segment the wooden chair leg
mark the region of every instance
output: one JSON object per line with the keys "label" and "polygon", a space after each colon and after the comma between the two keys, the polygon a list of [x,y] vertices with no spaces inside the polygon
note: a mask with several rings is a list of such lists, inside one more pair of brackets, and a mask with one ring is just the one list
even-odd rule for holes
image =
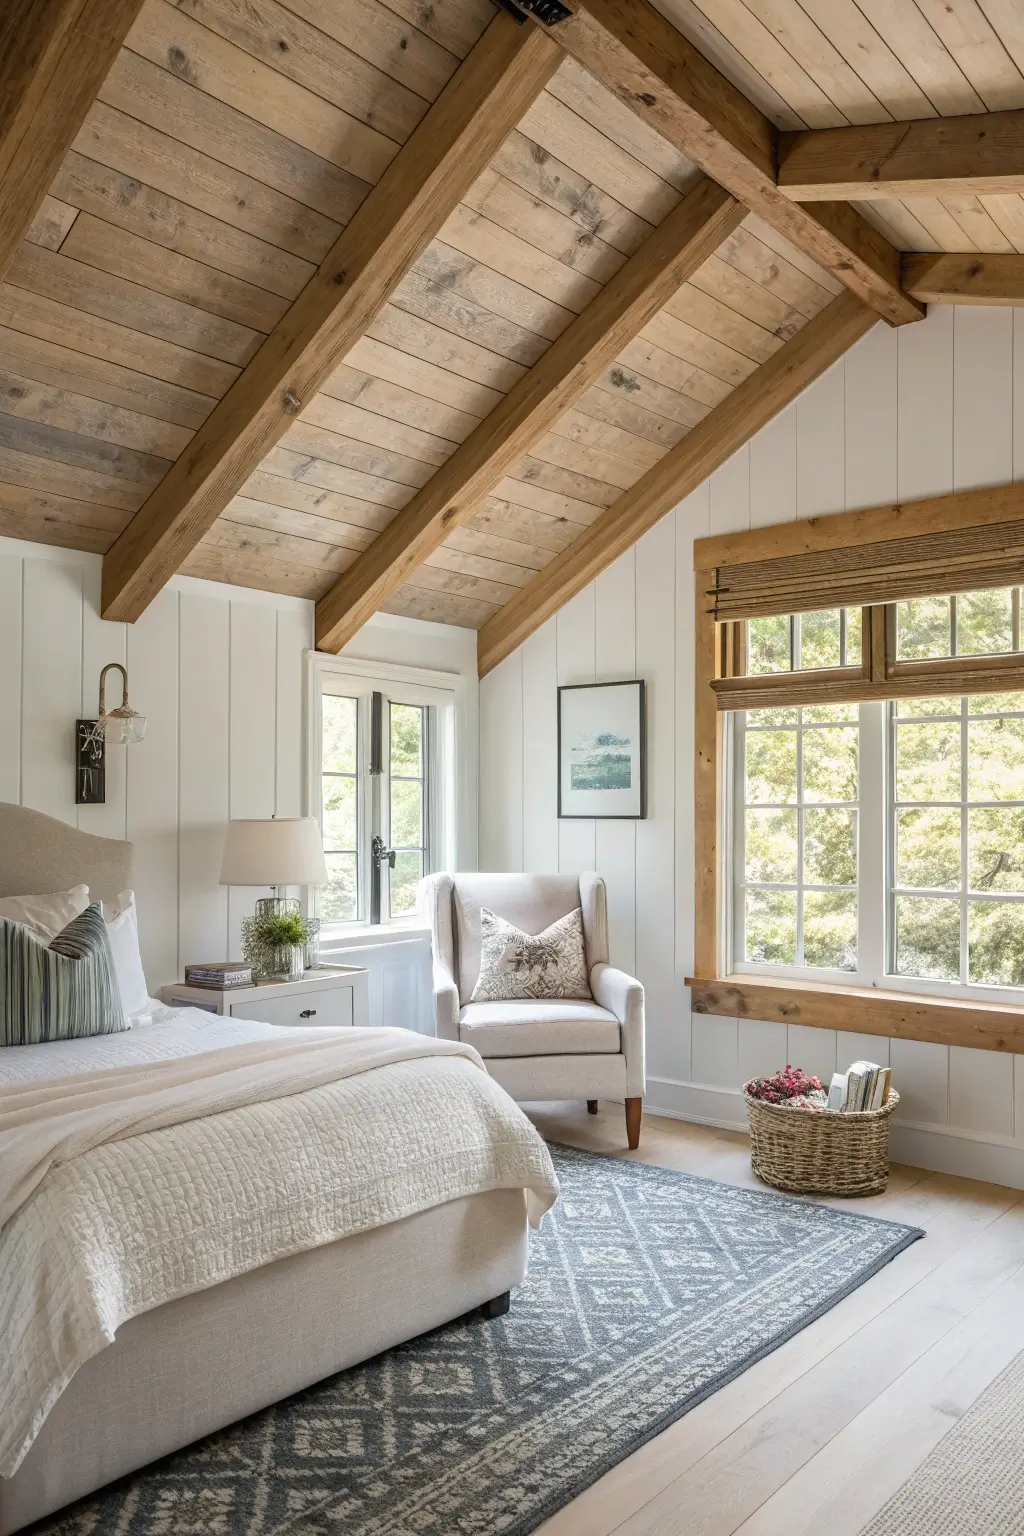
{"label": "wooden chair leg", "polygon": [[636,1150],[639,1144],[643,1101],[639,1096],[625,1099],[625,1111],[628,1146],[630,1150]]}
{"label": "wooden chair leg", "polygon": [[589,1114],[594,1115],[598,1114],[598,1101],[587,1099],[587,1109]]}

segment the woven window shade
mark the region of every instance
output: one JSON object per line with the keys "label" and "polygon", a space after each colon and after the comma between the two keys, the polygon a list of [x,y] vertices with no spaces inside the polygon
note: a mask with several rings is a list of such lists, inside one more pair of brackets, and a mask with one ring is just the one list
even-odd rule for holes
{"label": "woven window shade", "polygon": [[715,618],[722,622],[770,615],[885,604],[920,596],[938,596],[1024,583],[1024,522],[1015,521],[969,527],[853,546],[717,567],[713,594]]}

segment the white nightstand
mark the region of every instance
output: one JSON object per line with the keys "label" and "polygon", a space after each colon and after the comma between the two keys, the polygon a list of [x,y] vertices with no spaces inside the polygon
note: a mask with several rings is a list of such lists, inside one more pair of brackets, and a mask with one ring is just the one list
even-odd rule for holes
{"label": "white nightstand", "polygon": [[182,982],[161,988],[162,1002],[171,1007],[196,1007],[218,1015],[282,1025],[305,1027],[334,1026],[366,1026],[369,1021],[369,973],[366,969],[339,965],[324,965],[296,980],[284,982],[267,981],[248,986],[223,989],[201,987]]}

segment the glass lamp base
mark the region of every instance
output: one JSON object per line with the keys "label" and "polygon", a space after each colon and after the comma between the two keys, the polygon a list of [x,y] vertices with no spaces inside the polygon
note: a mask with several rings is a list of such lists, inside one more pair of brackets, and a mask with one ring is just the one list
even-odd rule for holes
{"label": "glass lamp base", "polygon": [[257,899],[255,906],[255,917],[259,918],[277,916],[292,912],[300,914],[301,904],[299,899],[274,896]]}

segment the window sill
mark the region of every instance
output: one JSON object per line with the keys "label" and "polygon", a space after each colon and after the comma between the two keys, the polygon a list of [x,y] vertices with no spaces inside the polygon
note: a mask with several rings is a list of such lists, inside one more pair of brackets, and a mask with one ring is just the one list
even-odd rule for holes
{"label": "window sill", "polygon": [[887,990],[730,974],[718,979],[687,978],[694,1013],[792,1024],[1012,1053],[1024,1053],[1024,1008],[993,1002],[969,1001]]}
{"label": "window sill", "polygon": [[350,949],[362,949],[378,945],[415,941],[429,940],[431,929],[419,918],[379,925],[361,924],[321,933],[320,952],[325,957]]}

